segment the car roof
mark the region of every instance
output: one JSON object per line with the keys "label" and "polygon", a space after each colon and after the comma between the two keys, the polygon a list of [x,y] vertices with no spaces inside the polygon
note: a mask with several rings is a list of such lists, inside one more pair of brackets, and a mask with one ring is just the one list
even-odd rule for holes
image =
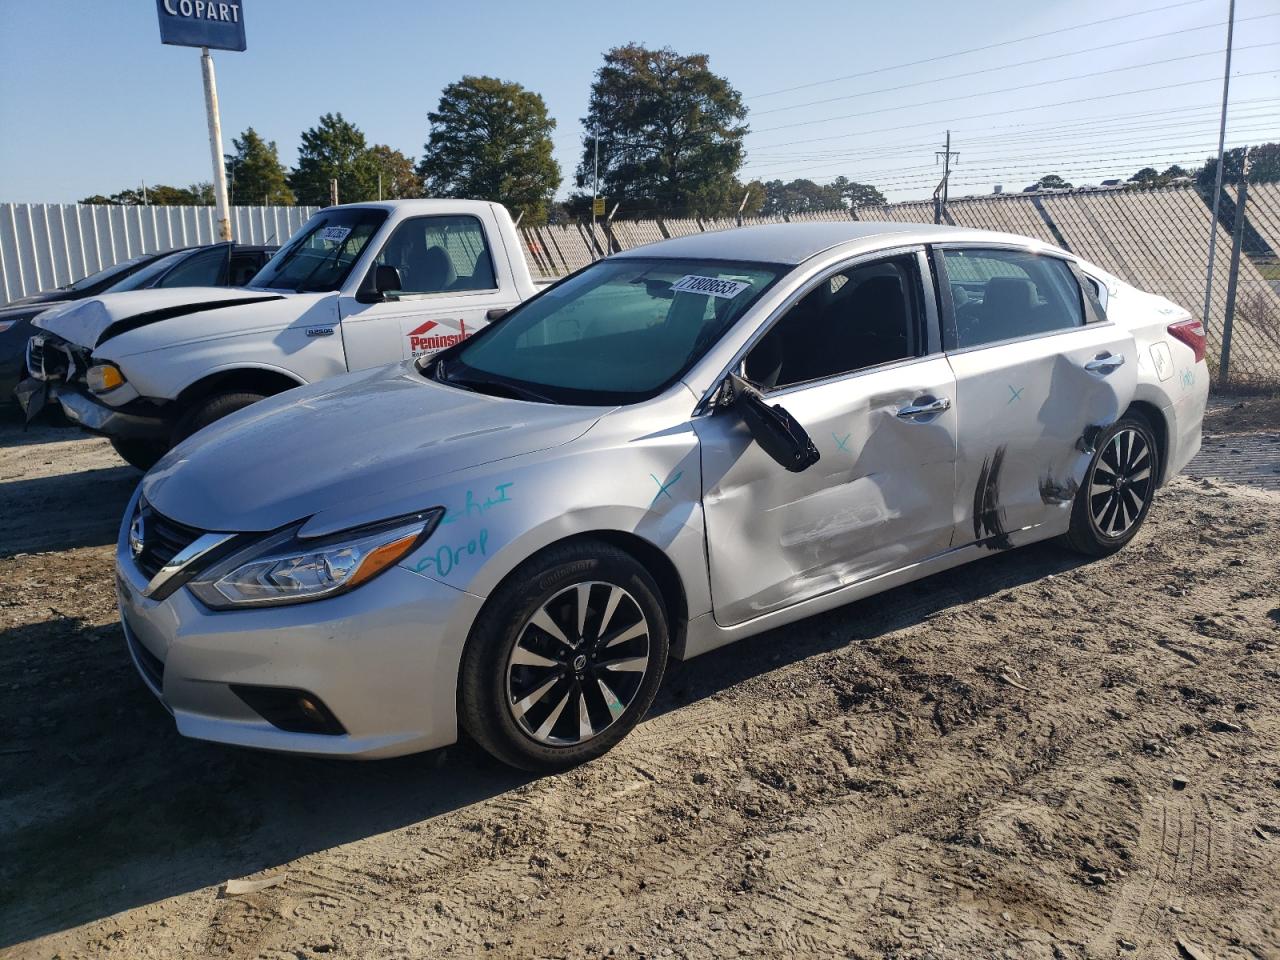
{"label": "car roof", "polygon": [[836,247],[848,245],[851,253],[883,247],[923,243],[960,242],[1015,243],[1048,249],[1052,248],[1038,240],[1013,234],[944,225],[867,221],[768,224],[704,233],[660,241],[616,254],[613,258],[650,257],[731,260],[797,265]]}

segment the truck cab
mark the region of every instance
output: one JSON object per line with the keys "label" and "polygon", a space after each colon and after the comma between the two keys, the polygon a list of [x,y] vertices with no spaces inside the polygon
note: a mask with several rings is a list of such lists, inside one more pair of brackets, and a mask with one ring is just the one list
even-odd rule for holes
{"label": "truck cab", "polygon": [[315,214],[244,287],[233,290],[201,287],[101,295],[50,309],[33,322],[42,331],[28,341],[26,379],[16,392],[30,420],[54,402],[72,423],[110,438],[124,459],[145,470],[171,446],[220,417],[282,390],[357,370],[423,357],[460,341],[536,292],[515,227],[505,208],[495,203],[464,200],[402,200],[329,207]]}

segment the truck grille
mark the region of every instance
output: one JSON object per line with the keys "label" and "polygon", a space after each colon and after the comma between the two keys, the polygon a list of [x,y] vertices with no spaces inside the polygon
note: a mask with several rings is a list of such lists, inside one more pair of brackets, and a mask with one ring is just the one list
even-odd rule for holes
{"label": "truck grille", "polygon": [[173,557],[201,536],[202,531],[178,523],[157,512],[144,501],[140,502],[130,527],[130,543],[136,565],[150,581]]}

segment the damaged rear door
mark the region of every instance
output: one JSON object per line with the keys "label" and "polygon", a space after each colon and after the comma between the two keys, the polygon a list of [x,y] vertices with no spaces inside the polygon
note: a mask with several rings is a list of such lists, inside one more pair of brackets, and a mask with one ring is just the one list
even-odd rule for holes
{"label": "damaged rear door", "polygon": [[956,438],[953,376],[941,348],[923,249],[861,259],[824,274],[753,344],[742,365],[745,378],[759,389],[769,405],[780,405],[803,427],[820,453],[819,460],[800,472],[789,472],[764,452],[734,409],[723,409],[693,420],[700,441],[713,609],[717,623],[730,626],[912,563],[945,550],[951,542]]}
{"label": "damaged rear door", "polygon": [[1049,525],[1040,535],[1062,532],[1068,526],[1072,500],[1086,472],[1095,433],[1118,418],[1133,400],[1137,369],[1135,341],[1127,331],[1107,321],[1100,305],[1082,289],[1078,276],[1068,260],[1020,248],[940,244],[934,252],[944,315],[943,338],[955,377],[959,436],[956,476],[955,545],[980,542],[999,550],[1012,545],[1011,533]]}

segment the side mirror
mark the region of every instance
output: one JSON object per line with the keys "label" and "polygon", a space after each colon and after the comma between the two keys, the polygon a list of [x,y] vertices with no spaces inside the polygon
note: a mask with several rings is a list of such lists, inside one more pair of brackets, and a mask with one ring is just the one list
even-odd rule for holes
{"label": "side mirror", "polygon": [[403,290],[402,280],[398,268],[387,264],[376,266],[374,282],[375,292],[379,297],[384,297],[389,293]]}
{"label": "side mirror", "polygon": [[802,426],[780,405],[770,406],[756,389],[738,376],[731,374],[728,384],[733,394],[732,404],[746,424],[753,438],[765,453],[790,472],[801,472],[819,461],[819,452]]}
{"label": "side mirror", "polygon": [[500,319],[509,313],[509,308],[492,308],[486,312],[486,320],[492,322]]}

